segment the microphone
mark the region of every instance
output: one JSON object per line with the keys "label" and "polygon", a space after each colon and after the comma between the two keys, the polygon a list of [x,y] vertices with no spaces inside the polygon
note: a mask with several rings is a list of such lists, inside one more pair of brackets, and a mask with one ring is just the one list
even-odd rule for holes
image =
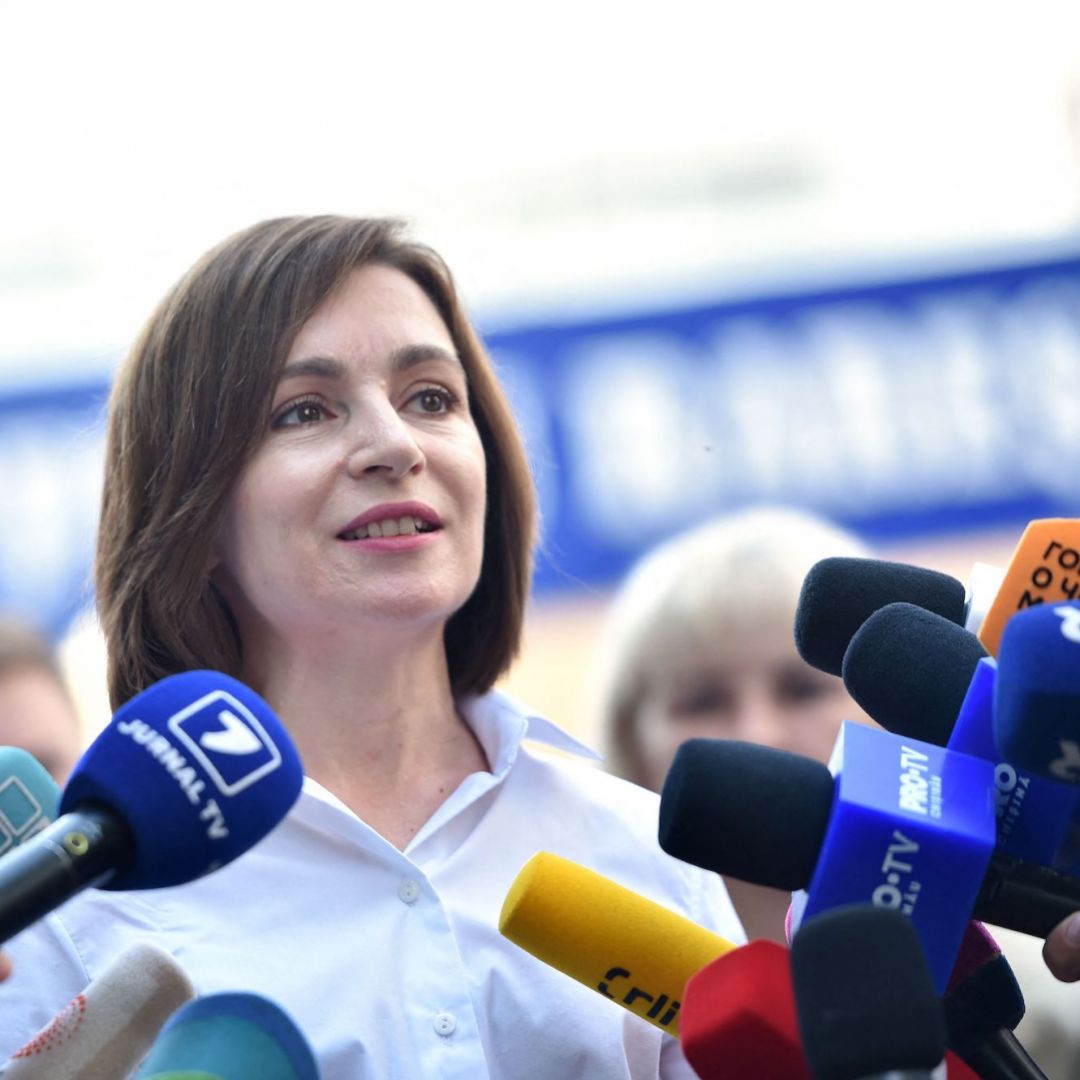
{"label": "microphone", "polygon": [[35,757],[21,747],[0,747],[0,856],[21,844],[40,831],[56,818],[60,799],[60,789],[56,782]]}
{"label": "microphone", "polygon": [[139,943],[124,951],[43,1029],[14,1054],[2,1073],[3,1080],[50,1080],[61,1076],[68,1080],[112,1080],[130,1075],[147,1053],[170,1014],[195,996],[195,989],[184,971],[168,952],[150,943]]}
{"label": "microphone", "polygon": [[841,675],[844,654],[853,635],[871,614],[890,603],[902,601],[914,604],[962,626],[965,620],[965,588],[960,581],[946,574],[912,565],[866,558],[832,557],[817,562],[804,578],[796,611],[794,627],[795,645],[801,657],[812,666],[834,675]]}
{"label": "microphone", "polygon": [[991,655],[997,655],[1006,625],[1016,613],[1026,608],[1046,603],[1055,603],[1080,598],[1080,519],[1053,518],[1031,521],[1021,535],[997,592],[978,631],[980,641]]}
{"label": "microphone", "polygon": [[1002,635],[995,692],[993,723],[998,749],[1012,762],[1037,774],[1065,784],[1080,784],[1080,603],[1045,604],[1016,614],[1009,622]]}
{"label": "microphone", "polygon": [[1017,768],[1016,758],[998,753],[993,706],[998,664],[986,657],[975,636],[945,619],[908,604],[887,605],[869,618],[853,637],[844,658],[844,682],[850,694],[871,717],[888,730],[979,757],[994,764],[994,794],[998,825],[997,848],[1003,853],[1066,873],[1080,874],[1080,861],[1062,845],[1080,805],[1080,793]]}
{"label": "microphone", "polygon": [[766,747],[732,740],[688,739],[677,751],[661,796],[659,838],[661,847],[673,856],[718,873],[785,890],[809,890],[793,904],[798,919],[853,901],[898,908],[913,919],[939,987],[945,987],[969,917],[1044,936],[1080,903],[1080,881],[994,852],[993,767],[987,762],[848,721],[843,725],[837,779],[818,761]]}
{"label": "microphone", "polygon": [[5,941],[89,886],[120,890],[155,888],[186,883],[227,864],[263,838],[284,816],[301,793],[302,769],[296,750],[281,724],[260,697],[237,680],[214,671],[193,671],[164,678],[126,703],[79,760],[63,792],[58,819],[0,861],[0,942]]}
{"label": "microphone", "polygon": [[803,1048],[814,1080],[869,1080],[874,1077],[901,1080],[926,1080],[946,1055],[946,1030],[942,1008],[918,936],[908,919],[899,912],[864,904],[842,906],[804,922],[791,944],[791,976]]}
{"label": "microphone", "polygon": [[499,929],[504,936],[540,960],[594,990],[672,1035],[679,1032],[679,1012],[687,979],[711,961],[737,946],[661,905],[650,900],[588,868],[550,852],[539,852],[525,864],[510,887],[500,912]]}
{"label": "microphone", "polygon": [[267,1080],[319,1080],[319,1069],[310,1045],[288,1013],[273,1001],[254,993],[230,992],[202,996],[182,1007],[167,1022],[134,1080]]}
{"label": "microphone", "polygon": [[978,663],[987,655],[976,636],[953,622],[913,604],[898,602],[886,605],[868,617],[851,638],[844,655],[841,672],[847,690],[864,711],[887,730],[946,747]]}
{"label": "microphone", "polygon": [[680,1018],[680,1043],[685,1057],[701,1080],[810,1080],[798,1029],[788,950],[774,942],[758,939],[717,958],[693,975],[687,983]]}
{"label": "microphone", "polygon": [[1012,1032],[1025,1014],[1025,1003],[1014,973],[991,935],[976,921],[969,925],[943,1000],[949,1047],[984,1080],[1046,1080],[1045,1076]]}

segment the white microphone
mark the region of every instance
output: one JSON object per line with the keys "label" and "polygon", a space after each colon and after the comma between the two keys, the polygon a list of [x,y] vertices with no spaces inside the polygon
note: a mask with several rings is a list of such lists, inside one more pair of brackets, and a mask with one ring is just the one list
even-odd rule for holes
{"label": "white microphone", "polygon": [[125,1080],[148,1054],[164,1024],[177,1009],[195,997],[195,989],[186,973],[170,954],[158,946],[143,941],[128,948],[30,1040],[13,1055],[1,1074],[3,1080]]}

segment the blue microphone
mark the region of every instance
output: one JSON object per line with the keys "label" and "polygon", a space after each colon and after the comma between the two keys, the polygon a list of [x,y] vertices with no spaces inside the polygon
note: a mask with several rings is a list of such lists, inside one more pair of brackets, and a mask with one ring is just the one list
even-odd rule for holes
{"label": "blue microphone", "polygon": [[1080,602],[1038,605],[1015,613],[1005,625],[1000,646],[994,706],[994,729],[998,748],[1007,759],[1039,775],[1064,784],[1080,785]]}
{"label": "blue microphone", "polygon": [[60,789],[56,782],[35,757],[24,749],[0,746],[0,856],[23,843],[43,829],[57,817],[60,798]]}
{"label": "blue microphone", "polygon": [[319,1080],[319,1069],[309,1044],[291,1017],[273,1001],[254,993],[230,992],[203,996],[183,1006],[167,1021],[135,1080],[245,1080]]}
{"label": "blue microphone", "polygon": [[866,620],[849,642],[843,661],[844,685],[872,719],[894,733],[916,738],[988,760],[994,765],[995,803],[998,822],[997,851],[1066,873],[1080,874],[1080,862],[1064,842],[1080,807],[1080,792],[1033,774],[999,752],[994,733],[994,703],[997,663],[986,655],[974,635],[949,620],[909,604],[894,603],[879,610]]}
{"label": "blue microphone", "polygon": [[126,703],[79,760],[63,792],[57,820],[0,861],[0,942],[8,939],[86,887],[132,890],[185,884],[227,864],[259,841],[281,820],[299,796],[303,777],[299,757],[285,730],[262,698],[233,678],[214,671],[192,671],[161,680]]}
{"label": "blue microphone", "polygon": [[816,915],[848,904],[866,902],[908,914],[919,935],[939,991],[946,987],[997,839],[991,793],[994,772],[987,762],[849,721],[843,725],[832,813],[806,894],[793,899],[793,928]]}
{"label": "blue microphone", "polygon": [[992,763],[847,721],[834,757],[836,776],[812,759],[750,743],[692,738],[680,746],[663,786],[658,840],[668,854],[721,874],[800,893],[793,902],[793,922],[843,904],[865,902],[895,908],[910,916],[924,946],[938,989],[945,986],[970,917],[1042,937],[1080,905],[1080,881],[996,852]]}
{"label": "blue microphone", "polygon": [[853,903],[871,903],[909,915],[920,937],[939,991],[946,986],[995,844],[994,812],[990,796],[993,769],[989,763],[852,722],[845,722],[833,759],[835,776],[823,765],[800,755],[733,740],[690,739],[679,748],[663,787],[660,811],[660,846],[671,855],[723,874],[798,892],[793,901],[793,928],[823,911]]}

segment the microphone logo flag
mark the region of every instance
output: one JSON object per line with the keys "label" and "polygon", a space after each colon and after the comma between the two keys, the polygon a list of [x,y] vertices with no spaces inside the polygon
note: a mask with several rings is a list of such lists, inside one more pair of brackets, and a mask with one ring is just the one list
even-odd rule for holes
{"label": "microphone logo flag", "polygon": [[1061,635],[1071,642],[1080,644],[1080,609],[1070,605],[1063,604],[1053,608],[1055,615],[1061,618]]}
{"label": "microphone logo flag", "polygon": [[12,847],[23,842],[29,837],[49,824],[50,819],[40,803],[22,780],[13,774],[0,783],[0,856]]}
{"label": "microphone logo flag", "polygon": [[169,718],[167,727],[185,746],[190,754],[202,767],[223,795],[232,796],[244,790],[279,767],[282,762],[281,753],[258,720],[240,701],[224,690],[214,690]]}

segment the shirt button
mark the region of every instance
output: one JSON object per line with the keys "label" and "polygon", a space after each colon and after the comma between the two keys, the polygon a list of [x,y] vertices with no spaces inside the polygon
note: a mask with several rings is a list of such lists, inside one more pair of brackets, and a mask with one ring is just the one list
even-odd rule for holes
{"label": "shirt button", "polygon": [[456,1020],[452,1014],[443,1012],[436,1015],[433,1025],[435,1032],[439,1035],[445,1037],[451,1036],[456,1029]]}
{"label": "shirt button", "polygon": [[398,886],[398,895],[400,900],[406,904],[412,904],[417,900],[420,894],[420,886],[414,879],[403,879]]}

